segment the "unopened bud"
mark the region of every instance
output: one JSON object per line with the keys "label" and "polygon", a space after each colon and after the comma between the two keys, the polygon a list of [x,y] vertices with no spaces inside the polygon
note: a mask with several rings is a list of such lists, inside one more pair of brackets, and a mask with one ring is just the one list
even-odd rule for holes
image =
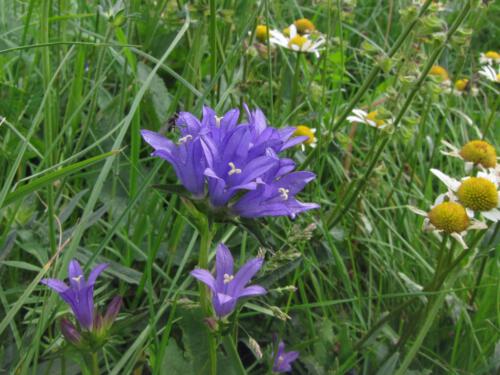
{"label": "unopened bud", "polygon": [[208,317],[204,319],[205,324],[207,325],[209,329],[213,332],[217,331],[218,327],[218,323],[216,319],[212,317]]}
{"label": "unopened bud", "polygon": [[67,341],[74,345],[78,345],[81,341],[82,337],[81,335],[76,328],[68,319],[64,318],[63,317],[60,321],[60,326],[61,332]]}
{"label": "unopened bud", "polygon": [[115,296],[109,304],[105,314],[103,318],[103,322],[106,327],[108,328],[112,325],[116,318],[121,308],[122,304],[122,300],[121,296]]}

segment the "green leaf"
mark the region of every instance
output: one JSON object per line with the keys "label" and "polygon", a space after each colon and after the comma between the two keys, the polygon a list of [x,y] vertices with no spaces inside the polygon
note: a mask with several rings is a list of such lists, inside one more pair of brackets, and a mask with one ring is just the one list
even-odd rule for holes
{"label": "green leaf", "polygon": [[11,203],[55,181],[59,179],[80,171],[84,168],[94,164],[120,152],[119,150],[114,150],[70,165],[49,173],[26,184],[7,194],[5,200],[0,205],[0,209]]}

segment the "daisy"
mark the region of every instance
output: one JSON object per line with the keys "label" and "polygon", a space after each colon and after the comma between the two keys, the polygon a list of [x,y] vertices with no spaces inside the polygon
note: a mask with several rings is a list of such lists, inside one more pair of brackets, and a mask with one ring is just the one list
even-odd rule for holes
{"label": "daisy", "polygon": [[481,52],[479,62],[480,60],[480,64],[484,64],[493,65],[493,63],[500,63],[500,54],[495,51],[487,51],[486,53],[482,53]]}
{"label": "daisy", "polygon": [[316,29],[315,25],[308,19],[306,18],[302,18],[294,21],[294,26],[295,26],[298,33],[302,35],[307,34],[309,34],[315,31]]}
{"label": "daisy", "polygon": [[479,72],[480,76],[481,75],[490,81],[499,83],[500,81],[500,72],[497,72],[493,67],[489,65],[485,65]]}
{"label": "daisy", "polygon": [[435,78],[440,83],[444,86],[449,86],[451,83],[448,72],[445,68],[439,65],[433,65],[429,72],[429,75]]}
{"label": "daisy", "polygon": [[367,112],[363,110],[359,109],[355,109],[351,112],[355,115],[347,116],[347,120],[352,123],[363,123],[368,125],[379,129],[383,129],[393,121],[390,119],[382,119],[379,115],[378,111]]}
{"label": "daisy", "polygon": [[316,130],[315,128],[311,128],[305,125],[298,125],[293,135],[296,136],[304,136],[308,138],[302,143],[301,144],[302,151],[305,151],[305,145],[307,145],[311,147],[311,148],[315,148],[317,145],[317,139],[315,136]]}
{"label": "daisy", "polygon": [[256,28],[255,33],[256,39],[261,42],[263,43],[267,43],[268,27],[265,25],[263,25],[259,24]]}
{"label": "daisy", "polygon": [[485,169],[495,168],[497,165],[497,157],[495,148],[490,144],[483,140],[473,140],[466,143],[460,150],[456,147],[448,142],[443,140],[442,143],[448,149],[441,151],[442,154],[458,158],[465,162],[465,169],[468,174],[475,164]]}
{"label": "daisy", "polygon": [[318,58],[319,56],[320,47],[325,43],[325,39],[321,36],[314,39],[308,34],[300,35],[297,31],[297,27],[293,23],[289,28],[289,36],[286,35],[278,30],[270,30],[270,42],[285,48],[298,52],[314,53]]}
{"label": "daisy", "polygon": [[459,79],[455,81],[454,86],[450,91],[454,94],[458,96],[463,96],[461,95],[469,94],[475,97],[478,93],[478,88],[471,84],[469,80],[464,78],[465,79]]}
{"label": "daisy", "polygon": [[468,230],[475,230],[486,229],[487,227],[483,222],[470,218],[465,208],[459,203],[451,201],[445,201],[442,195],[436,199],[434,204],[428,212],[419,209],[415,207],[409,206],[410,210],[419,215],[425,217],[423,225],[423,230],[435,233],[439,236],[443,233],[449,235],[453,238],[466,250],[468,247],[464,240],[464,236],[466,235]]}
{"label": "daisy", "polygon": [[448,193],[443,196],[448,198],[452,201],[459,202],[465,207],[469,217],[474,217],[476,212],[480,213],[486,219],[496,222],[500,221],[500,195],[499,188],[500,180],[494,171],[484,172],[479,172],[476,177],[466,177],[459,181],[451,177],[436,169],[431,169],[431,172],[443,182],[448,188]]}

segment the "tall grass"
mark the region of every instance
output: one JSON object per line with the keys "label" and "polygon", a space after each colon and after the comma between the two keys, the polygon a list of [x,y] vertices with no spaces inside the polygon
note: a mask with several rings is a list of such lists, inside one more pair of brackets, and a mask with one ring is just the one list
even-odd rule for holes
{"label": "tall grass", "polygon": [[[434,14],[430,0],[415,13],[407,13],[412,1],[235,1],[130,0],[119,13],[108,1],[0,1],[0,257],[0,374],[69,374],[90,373],[78,350],[64,342],[57,322],[70,311],[57,295],[39,283],[43,277],[65,278],[69,261],[75,257],[88,269],[98,261],[111,264],[96,287],[96,302],[101,309],[116,293],[124,297],[124,305],[113,329],[113,337],[96,359],[101,373],[132,374],[268,373],[276,336],[301,353],[293,374],[492,374],[500,368],[499,259],[500,223],[492,224],[482,237],[470,234],[465,239],[470,246],[453,273],[434,290],[438,257],[445,247],[435,236],[421,231],[422,219],[408,210],[408,204],[426,210],[444,189],[428,170],[435,167],[457,177],[464,176],[463,162],[440,154],[441,140],[459,146],[471,139],[484,138],[499,151],[498,86],[477,77],[479,52],[499,49],[500,4],[468,0],[449,1],[446,11]],[[157,187],[177,182],[170,165],[151,156],[138,131],[143,128],[170,134],[173,115],[182,110],[200,115],[203,105],[211,105],[220,114],[243,103],[262,109],[275,127],[304,124],[317,129],[318,148],[290,151],[300,168],[314,171],[318,178],[307,188],[302,200],[321,204],[321,209],[291,219],[270,217],[256,223],[265,241],[231,223],[209,226],[194,219],[183,198]],[[257,281],[269,290],[267,297],[249,300],[232,316],[227,335],[220,342],[208,334],[204,317],[210,310],[208,292],[198,288],[189,273],[196,265],[210,268],[218,241],[229,245],[239,266],[265,246],[266,263]],[[254,31],[258,23],[281,29],[302,16],[312,20],[328,41],[319,59],[255,44]],[[427,73],[437,63],[446,67],[453,79],[468,77],[478,89],[478,96],[439,93]],[[370,110],[383,107],[395,120],[388,132],[345,121],[355,107]],[[256,341],[265,357],[256,357]],[[311,239],[305,232],[315,224]]]}

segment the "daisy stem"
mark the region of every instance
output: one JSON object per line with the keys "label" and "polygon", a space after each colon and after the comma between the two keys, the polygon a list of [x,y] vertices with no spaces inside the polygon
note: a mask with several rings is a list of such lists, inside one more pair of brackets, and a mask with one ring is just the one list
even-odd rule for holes
{"label": "daisy stem", "polygon": [[[204,217],[200,217],[198,228],[200,232],[200,247],[198,265],[200,269],[208,269],[208,260],[209,250],[211,246],[212,233],[208,218]],[[207,326],[209,348],[210,366],[210,375],[216,375],[217,371],[217,364],[216,341],[215,337]],[[203,283],[199,283],[201,307],[204,314],[207,317],[211,316],[210,294],[207,288]]]}
{"label": "daisy stem", "polygon": [[[470,306],[473,306],[477,293],[478,288],[481,283],[485,268],[488,260],[488,256],[486,255],[485,254],[481,262],[480,268],[478,274],[476,278],[475,284],[472,290],[472,292],[469,303]],[[491,245],[496,237],[500,229],[500,222],[497,222],[488,242],[487,246],[491,246]],[[478,235],[478,239],[479,238],[483,237],[480,235]]]}
{"label": "daisy stem", "polygon": [[298,85],[300,73],[301,53],[297,51],[296,56],[296,62],[294,71],[294,75],[292,83],[291,100],[289,113],[291,113],[294,111],[296,104]]}

